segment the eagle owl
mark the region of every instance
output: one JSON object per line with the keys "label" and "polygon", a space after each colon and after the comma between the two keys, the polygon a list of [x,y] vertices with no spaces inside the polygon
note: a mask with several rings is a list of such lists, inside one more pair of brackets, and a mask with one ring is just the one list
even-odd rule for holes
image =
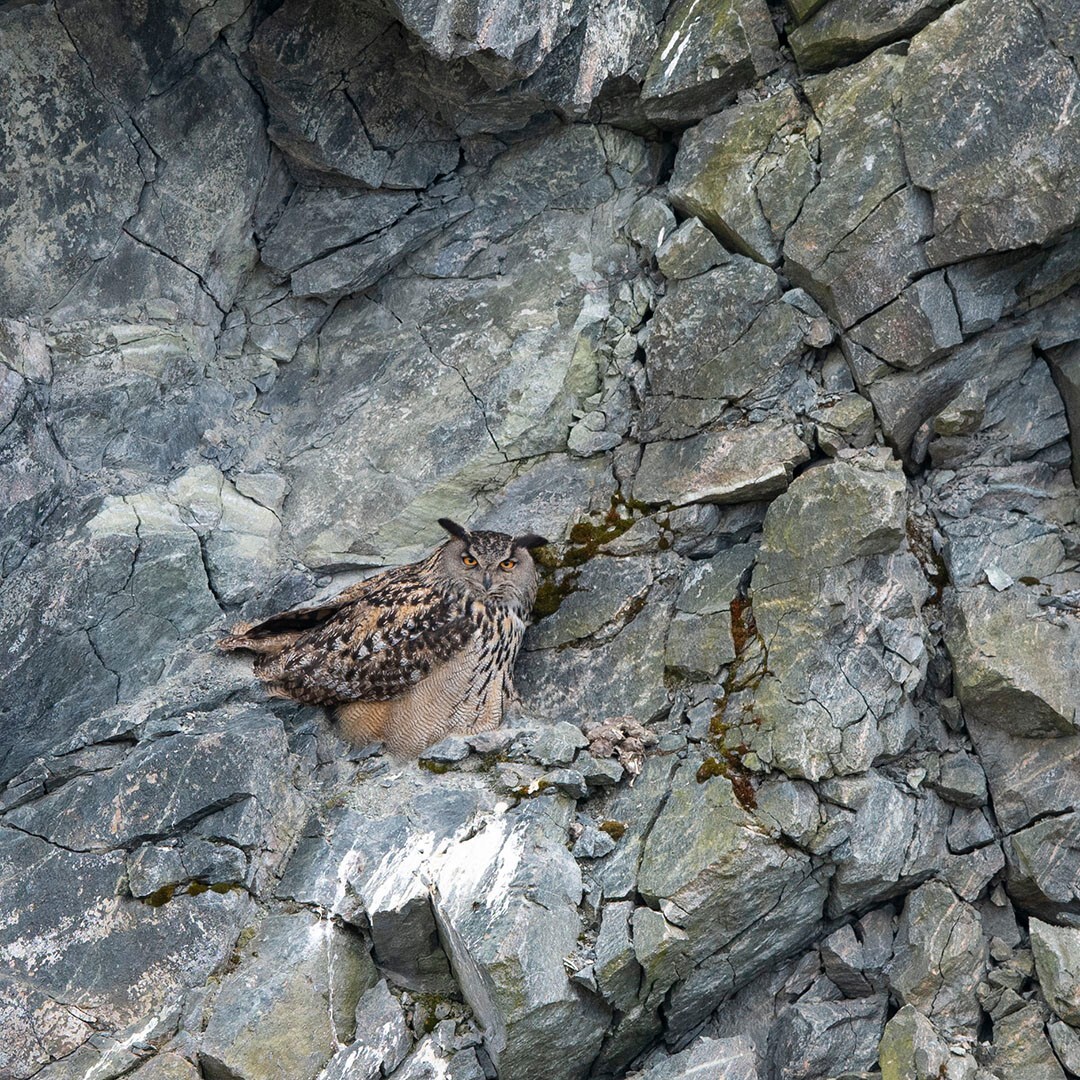
{"label": "eagle owl", "polygon": [[218,644],[221,649],[255,652],[254,672],[267,686],[271,695],[335,709],[344,736],[357,743],[381,741],[396,755],[414,755],[453,732],[474,733],[499,726],[506,700],[512,696],[512,672],[536,594],[537,576],[531,550],[548,542],[541,536],[469,530],[448,519],[438,521],[451,537],[423,561],[386,570],[351,587],[327,604],[280,613],[259,623],[239,626]]}

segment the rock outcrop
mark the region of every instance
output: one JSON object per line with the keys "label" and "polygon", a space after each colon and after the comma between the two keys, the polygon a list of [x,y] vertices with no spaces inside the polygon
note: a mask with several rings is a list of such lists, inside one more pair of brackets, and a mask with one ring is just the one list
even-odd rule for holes
{"label": "rock outcrop", "polygon": [[[618,0],[600,4],[390,0],[125,4],[29,0],[0,11],[0,483],[0,1078],[171,1080],[662,1080],[713,1075],[746,1080],[1062,1078],[1080,1074],[1080,33],[1069,0]],[[331,595],[376,567],[415,558],[439,540],[438,516],[549,536],[536,616],[517,670],[521,707],[502,730],[447,739],[410,763],[342,743],[323,712],[264,698],[243,661],[213,651],[232,623]]]}

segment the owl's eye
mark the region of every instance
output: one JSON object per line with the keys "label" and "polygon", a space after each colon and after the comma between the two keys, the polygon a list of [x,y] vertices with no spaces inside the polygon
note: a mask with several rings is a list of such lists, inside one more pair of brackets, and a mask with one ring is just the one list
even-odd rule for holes
{"label": "owl's eye", "polygon": [[475,567],[478,563],[477,559],[467,554],[462,554],[462,563],[467,567]]}
{"label": "owl's eye", "polygon": [[500,567],[505,570],[510,570],[514,568],[516,564],[516,560],[512,559],[507,559],[500,562]]}

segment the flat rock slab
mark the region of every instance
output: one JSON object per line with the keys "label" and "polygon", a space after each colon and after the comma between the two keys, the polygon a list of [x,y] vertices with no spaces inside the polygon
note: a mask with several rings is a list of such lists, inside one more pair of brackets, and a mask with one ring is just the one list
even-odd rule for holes
{"label": "flat rock slab", "polygon": [[609,1016],[601,1001],[570,982],[562,961],[574,950],[582,927],[577,907],[582,895],[581,871],[565,845],[573,803],[556,795],[495,816],[473,837],[450,848],[432,864],[436,914],[461,991],[485,1032],[486,1045],[500,1076],[510,1080],[542,1080],[550,1075],[551,1060],[560,1061],[560,1074],[570,1080],[583,1078],[598,1051]]}
{"label": "flat rock slab", "polygon": [[969,714],[1008,733],[1029,738],[1080,733],[1077,717],[1076,671],[1080,671],[1080,625],[1073,619],[1059,626],[1042,617],[1031,592],[1016,587],[1001,593],[988,586],[956,590],[947,608],[946,643],[954,664],[957,694]]}
{"label": "flat rock slab", "polygon": [[639,1075],[638,1080],[688,1080],[702,1076],[722,1077],[726,1080],[758,1080],[757,1055],[753,1042],[745,1035],[719,1039],[703,1037],[695,1041],[691,1047],[666,1059],[655,1062]]}
{"label": "flat rock slab", "polygon": [[1020,0],[972,0],[952,7],[912,40],[903,71],[900,119],[912,183],[933,194],[933,237],[925,246],[931,264],[942,265],[980,254],[1047,242],[1077,224],[1078,208],[1072,194],[1080,181],[1080,77],[1073,62],[1053,45],[1037,6]]}
{"label": "flat rock slab", "polygon": [[645,447],[640,468],[634,480],[634,497],[646,503],[682,505],[700,502],[727,503],[748,502],[784,491],[789,485],[795,466],[809,459],[809,450],[791,427],[775,421],[764,421],[759,424],[706,433],[679,441],[650,443]]}
{"label": "flat rock slab", "polygon": [[97,1029],[120,1031],[176,1000],[186,987],[200,985],[227,958],[238,929],[253,908],[249,896],[241,890],[181,895],[156,908],[124,894],[125,860],[123,851],[97,854],[71,852],[15,829],[0,829],[0,861],[6,870],[0,882],[0,904],[7,917],[0,952],[0,980],[14,980],[0,1015],[11,1019],[10,1038],[0,1056],[44,1066],[50,1058],[71,1052]]}
{"label": "flat rock slab", "polygon": [[659,123],[683,123],[716,111],[734,99],[737,92],[752,85],[761,76],[779,66],[778,41],[769,10],[763,0],[681,0],[671,11],[643,83],[641,98],[646,116]]}
{"label": "flat rock slab", "polygon": [[1080,928],[1054,926],[1033,918],[1030,922],[1031,941],[1039,983],[1048,1002],[1058,1016],[1067,1023],[1075,1027],[1080,1026]]}
{"label": "flat rock slab", "polygon": [[[671,201],[686,213],[696,215],[732,249],[766,264],[778,263],[784,235],[817,180],[816,166],[811,150],[814,134],[809,117],[793,90],[788,89],[761,101],[747,101],[710,116],[684,134],[669,187]],[[758,199],[747,199],[747,189],[754,188]]]}
{"label": "flat rock slab", "polygon": [[241,967],[223,979],[199,1052],[203,1074],[212,1080],[230,1080],[238,1075],[248,1080],[312,1080],[341,1045],[351,1039],[357,1027],[357,1006],[362,994],[376,983],[376,972],[360,937],[308,912],[267,916],[241,951]]}

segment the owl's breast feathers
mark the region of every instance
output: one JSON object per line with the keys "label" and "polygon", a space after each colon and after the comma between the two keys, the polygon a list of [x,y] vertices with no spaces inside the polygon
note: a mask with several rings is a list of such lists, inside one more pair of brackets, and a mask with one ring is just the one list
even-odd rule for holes
{"label": "owl's breast feathers", "polygon": [[415,575],[388,571],[343,592],[331,605],[281,613],[220,642],[224,649],[249,649],[257,653],[254,673],[274,691],[309,704],[331,706],[356,701],[388,701],[404,693],[468,645],[478,634],[486,637],[487,623],[507,617],[506,611],[491,608],[453,588],[432,590],[430,582],[418,580]]}

